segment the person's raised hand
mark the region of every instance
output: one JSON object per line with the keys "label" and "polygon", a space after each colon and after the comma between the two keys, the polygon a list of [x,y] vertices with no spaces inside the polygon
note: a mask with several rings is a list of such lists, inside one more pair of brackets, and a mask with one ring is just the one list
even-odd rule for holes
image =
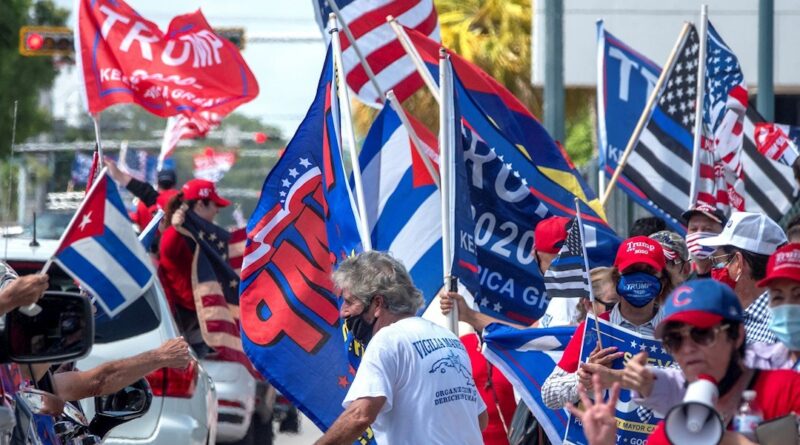
{"label": "person's raised hand", "polygon": [[[621,382],[622,376],[622,370],[612,369],[605,365],[594,363],[581,363],[579,366],[579,371],[582,371],[591,375],[591,386],[585,385],[588,389],[595,389],[596,381],[595,376],[597,376],[601,385],[600,389],[606,389],[611,387],[614,383]],[[585,381],[587,378],[581,379],[579,373],[579,381]]]}
{"label": "person's raised hand", "polygon": [[49,286],[49,277],[45,274],[32,274],[19,277],[10,282],[3,290],[0,294],[3,298],[2,306],[8,311],[21,307],[27,306],[38,301]]}
{"label": "person's raised hand", "polygon": [[613,346],[601,349],[598,344],[590,354],[586,361],[588,363],[594,363],[602,365],[608,367],[610,367],[613,361],[623,356],[623,352],[617,352],[618,348]]}
{"label": "person's raised hand", "polygon": [[192,359],[188,344],[183,337],[178,337],[166,341],[155,351],[161,363],[161,367],[178,368],[186,368]]}
{"label": "person's raised hand", "polygon": [[187,210],[188,212],[188,207],[184,202],[173,214],[170,223],[174,226],[182,226],[185,221],[186,215]]}
{"label": "person's raised hand", "polygon": [[647,362],[648,356],[647,352],[640,352],[627,362],[623,371],[622,382],[623,387],[636,391],[641,397],[649,397],[652,392],[655,378],[653,373],[647,366]]}
{"label": "person's raised hand", "polygon": [[127,186],[131,179],[130,175],[120,170],[116,162],[112,159],[108,157],[104,157],[103,162],[106,167],[108,172],[112,179],[123,187]]}
{"label": "person's raised hand", "polygon": [[609,400],[604,402],[601,388],[600,375],[592,376],[594,391],[594,402],[589,398],[587,388],[580,384],[578,390],[584,410],[580,410],[571,403],[567,404],[567,409],[575,416],[581,419],[585,435],[589,440],[590,445],[615,445],[617,432],[616,415],[616,406],[621,386],[617,382],[612,386]]}
{"label": "person's raised hand", "polygon": [[448,315],[456,305],[458,311],[459,321],[469,322],[470,316],[474,311],[467,304],[463,296],[462,296],[456,292],[448,292],[443,290],[439,292],[440,304],[440,308],[443,315]]}

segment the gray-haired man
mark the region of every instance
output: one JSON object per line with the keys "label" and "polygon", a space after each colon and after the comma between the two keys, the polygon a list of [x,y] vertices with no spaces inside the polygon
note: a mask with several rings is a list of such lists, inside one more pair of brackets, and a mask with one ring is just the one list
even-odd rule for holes
{"label": "gray-haired man", "polygon": [[388,254],[377,252],[365,252],[343,262],[333,276],[334,283],[341,292],[344,299],[340,314],[356,339],[368,345],[353,382],[343,403],[345,410],[317,444],[351,444],[371,424],[378,444],[483,444],[481,433],[488,420],[485,405],[475,387],[468,355],[459,339],[449,331],[427,320],[414,316],[423,303],[422,293],[414,286],[404,266]]}

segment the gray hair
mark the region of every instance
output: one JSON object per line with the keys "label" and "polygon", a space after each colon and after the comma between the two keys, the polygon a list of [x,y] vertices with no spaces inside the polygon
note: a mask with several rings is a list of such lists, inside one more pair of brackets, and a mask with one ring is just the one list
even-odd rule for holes
{"label": "gray hair", "polygon": [[381,295],[389,312],[398,315],[414,315],[424,302],[422,292],[415,287],[404,265],[387,253],[372,251],[361,253],[342,262],[332,276],[334,285],[340,290],[347,290],[355,298],[362,302],[366,307],[370,304],[374,296]]}

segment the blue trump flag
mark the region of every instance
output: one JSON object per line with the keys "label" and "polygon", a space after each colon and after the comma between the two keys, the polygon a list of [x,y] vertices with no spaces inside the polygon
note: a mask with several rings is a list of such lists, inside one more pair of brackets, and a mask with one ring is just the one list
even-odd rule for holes
{"label": "blue trump flag", "polygon": [[575,331],[575,327],[538,328],[519,329],[493,322],[484,329],[484,341],[483,354],[492,364],[498,367],[519,393],[546,433],[552,444],[561,443],[566,432],[568,413],[565,409],[551,410],[544,405],[541,395],[541,387],[557,365],[565,348]]}
{"label": "blue trump flag", "polygon": [[[638,353],[647,351],[648,357],[648,363],[660,367],[668,367],[673,366],[673,360],[663,347],[660,341],[649,336],[643,335],[599,319],[599,328],[603,348],[616,347],[618,352],[623,352],[623,356],[612,363],[611,369],[623,369],[625,363]],[[633,401],[631,391],[622,388],[617,404],[616,416],[618,428],[617,445],[625,445],[633,443],[646,443],[647,438],[661,419],[653,411],[643,408]],[[594,317],[590,315],[586,320],[585,329],[581,350],[580,361],[584,363],[598,342],[597,325]],[[588,441],[584,434],[580,420],[570,415],[566,435],[564,439],[564,444],[588,445]]]}
{"label": "blue trump flag", "polygon": [[257,369],[282,393],[301,409],[319,428],[326,430],[342,411],[341,405],[356,372],[349,362],[339,317],[338,297],[331,281],[331,274],[340,260],[356,252],[360,244],[356,222],[337,137],[338,120],[331,51],[329,47],[314,101],[284,153],[265,179],[260,199],[247,225],[247,236],[240,288],[241,327],[244,350]]}
{"label": "blue trump flag", "polygon": [[[481,311],[498,318],[524,324],[531,324],[543,315],[548,303],[543,278],[533,254],[534,226],[543,219],[555,215],[574,215],[573,202],[575,195],[563,187],[550,187],[551,180],[514,145],[474,99],[455,71],[454,76],[454,92],[457,99],[456,121],[464,120],[461,150],[454,158],[462,157],[462,167],[454,167],[465,172],[465,180],[456,184],[455,196],[470,200],[461,209],[454,220],[463,225],[455,230],[453,274],[460,278],[473,295]],[[586,243],[590,266],[610,265],[620,242],[613,231],[584,201],[580,202],[585,227]]]}

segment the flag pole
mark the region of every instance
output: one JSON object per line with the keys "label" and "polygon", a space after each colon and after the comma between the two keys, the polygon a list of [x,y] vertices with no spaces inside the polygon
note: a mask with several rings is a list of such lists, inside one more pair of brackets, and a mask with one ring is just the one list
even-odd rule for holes
{"label": "flag pole", "polygon": [[103,158],[103,149],[101,144],[101,140],[99,122],[100,117],[99,114],[92,114],[91,117],[93,123],[96,140],[96,150],[99,162],[102,162]]}
{"label": "flag pole", "polygon": [[417,71],[420,75],[434,98],[437,102],[441,102],[439,88],[435,80],[431,74],[427,69],[421,57],[414,46],[412,45],[408,36],[403,28],[396,20],[393,16],[389,15],[386,19],[395,33],[403,48],[414,64]]}
{"label": "flag pole", "polygon": [[374,73],[362,53],[346,21],[342,17],[341,12],[335,0],[325,0],[339,21],[345,34],[354,50],[372,85],[376,92],[376,97],[379,102],[383,103],[383,97],[384,93],[379,84]]}
{"label": "flag pole", "polygon": [[412,144],[419,155],[421,157],[426,169],[431,176],[437,188],[441,188],[439,175],[432,163],[427,153],[424,152],[423,148],[423,144],[410,122],[404,110],[394,94],[393,90],[391,90],[386,93],[388,103],[397,114],[401,122],[408,133],[411,140]]}
{"label": "flag pole", "polygon": [[[444,49],[440,49],[439,70],[442,99],[439,103],[439,136],[441,181],[440,186],[442,225],[442,239],[444,283],[445,291],[456,291],[455,278],[451,275],[453,254],[451,243],[451,202],[452,186],[451,179],[453,174],[452,167],[452,159],[454,148],[454,132],[457,128],[454,121],[453,98],[453,91],[449,57]],[[458,335],[458,307],[455,303],[448,316],[448,327],[454,334]]]}
{"label": "flag pole", "polygon": [[668,58],[667,63],[661,73],[651,93],[646,105],[630,138],[623,154],[606,188],[600,203],[602,207],[605,206],[618,179],[639,139],[644,128],[651,115],[662,88],[677,58],[679,49],[682,45],[688,35],[691,24],[686,22],[683,27],[675,44]]}
{"label": "flag pole", "polygon": [[330,14],[329,18],[332,47],[336,72],[336,82],[340,106],[344,108],[340,116],[342,124],[342,130],[347,139],[357,202],[357,212],[360,236],[364,250],[368,251],[372,250],[371,239],[366,214],[366,210],[360,166],[356,149],[356,141],[353,126],[349,95],[346,84],[342,60],[341,48],[335,14]]}
{"label": "flag pole", "polygon": [[689,209],[695,204],[697,197],[697,183],[699,179],[701,144],[702,145],[703,106],[705,95],[706,62],[707,42],[708,5],[704,3],[701,7],[701,12],[699,36],[700,42],[698,60],[696,91],[697,92],[696,99],[692,157],[692,173],[689,198]]}
{"label": "flag pole", "polygon": [[574,202],[576,210],[576,222],[578,225],[582,248],[582,254],[584,261],[584,265],[587,275],[587,280],[589,284],[588,291],[589,289],[589,298],[592,310],[595,320],[595,326],[597,334],[599,348],[603,349],[600,332],[598,318],[594,305],[595,299],[592,286],[586,245],[584,228],[581,215],[580,204],[579,198],[575,197]]}

